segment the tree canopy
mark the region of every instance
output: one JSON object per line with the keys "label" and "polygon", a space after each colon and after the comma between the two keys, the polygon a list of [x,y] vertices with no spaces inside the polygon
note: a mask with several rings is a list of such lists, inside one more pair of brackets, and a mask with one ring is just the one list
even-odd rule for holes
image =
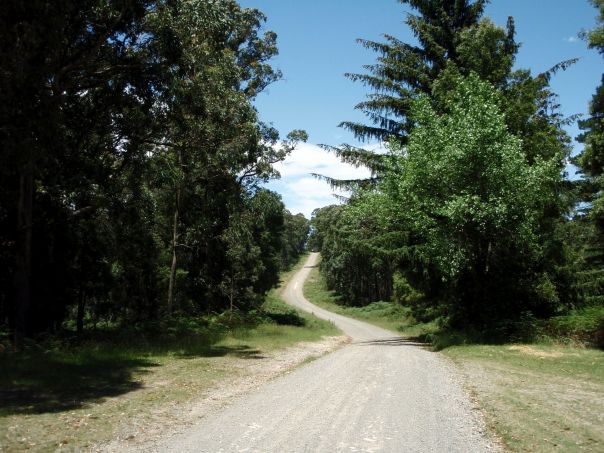
{"label": "tree canopy", "polygon": [[[388,144],[389,153],[379,154],[349,145],[326,147],[347,163],[371,169],[370,180],[342,181],[326,178],[332,185],[349,189],[353,193],[345,206],[315,212],[311,242],[323,252],[322,270],[329,286],[354,304],[396,298],[415,304],[417,317],[427,315],[472,324],[518,318],[524,311],[536,316],[548,316],[578,303],[574,247],[565,241],[574,197],[561,173],[570,154],[570,139],[563,129],[566,120],[558,111],[556,97],[548,84],[557,71],[569,68],[575,60],[560,62],[542,74],[533,75],[527,70],[513,68],[519,46],[515,41],[514,19],[509,18],[505,29],[483,17],[485,2],[435,0],[429,2],[404,0],[414,11],[405,22],[418,40],[412,45],[387,34],[385,43],[361,40],[361,44],[377,52],[377,63],[365,66],[366,73],[348,75],[371,89],[368,100],[356,106],[368,115],[369,124],[341,123],[362,140],[379,139]],[[359,275],[376,276],[380,283],[355,285]],[[326,216],[332,218],[328,226],[322,218]]]}
{"label": "tree canopy", "polygon": [[1,280],[0,317],[20,336],[58,329],[66,319],[76,319],[78,330],[99,320],[138,321],[173,312],[197,314],[234,308],[246,311],[258,306],[263,294],[276,283],[279,269],[292,263],[301,252],[299,233],[284,234],[284,218],[290,219],[278,195],[260,189],[261,183],[278,175],[272,165],[285,157],[307,134],[296,130],[281,142],[277,130],[260,122],[252,101],[264,88],[282,76],[268,62],[277,52],[275,33],[262,30],[266,17],[258,10],[241,8],[236,1],[181,0],[66,1],[56,3],[7,1],[0,14],[1,57],[7,65],[0,75],[3,166],[1,170],[0,207]]}

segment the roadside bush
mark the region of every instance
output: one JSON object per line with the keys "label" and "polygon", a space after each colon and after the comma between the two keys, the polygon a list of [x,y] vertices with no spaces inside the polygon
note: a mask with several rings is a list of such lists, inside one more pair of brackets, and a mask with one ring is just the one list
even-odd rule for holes
{"label": "roadside bush", "polygon": [[279,325],[288,325],[298,327],[302,327],[306,325],[306,321],[296,310],[292,309],[287,310],[282,312],[264,312],[265,318]]}
{"label": "roadside bush", "polygon": [[551,318],[546,321],[542,329],[543,334],[551,338],[556,339],[569,340],[574,342],[586,344],[604,348],[604,306],[593,306],[574,310],[565,315]]}
{"label": "roadside bush", "polygon": [[408,281],[404,276],[399,273],[396,273],[393,278],[393,300],[404,306],[409,306],[415,304],[422,298],[422,294],[412,287]]}
{"label": "roadside bush", "polygon": [[596,331],[594,337],[595,341],[595,345],[601,349],[604,349],[604,318],[602,318]]}

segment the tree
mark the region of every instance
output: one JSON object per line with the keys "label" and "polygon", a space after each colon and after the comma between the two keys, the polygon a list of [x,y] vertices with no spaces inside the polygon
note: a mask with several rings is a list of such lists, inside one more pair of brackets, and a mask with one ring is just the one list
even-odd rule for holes
{"label": "tree", "polygon": [[[578,219],[581,223],[589,225],[591,231],[585,244],[584,257],[586,262],[583,270],[580,274],[585,299],[587,303],[604,303],[604,200],[601,195],[604,187],[604,73],[601,82],[592,98],[589,108],[589,117],[579,122],[579,127],[583,132],[577,139],[584,144],[584,150],[572,160],[580,169],[584,175],[584,180],[580,182],[583,195],[583,201],[589,204],[588,222],[583,219]],[[587,41],[590,48],[597,49],[600,54],[604,55],[604,0],[592,0],[593,5],[599,10],[598,23],[595,29],[584,33],[584,37]]]}
{"label": "tree", "polygon": [[[519,47],[514,40],[514,21],[510,17],[505,28],[498,27],[487,18],[482,18],[486,1],[401,1],[411,5],[419,14],[409,15],[406,22],[417,38],[418,45],[405,43],[391,36],[386,36],[386,43],[360,41],[363,45],[379,53],[378,63],[365,67],[369,73],[348,76],[373,88],[369,100],[356,106],[367,113],[371,124],[341,123],[362,140],[374,138],[388,141],[394,149],[405,150],[417,124],[411,114],[415,99],[421,97],[429,104],[435,115],[448,115],[460,80],[470,77],[484,81],[494,88],[505,101],[498,104],[508,131],[518,138],[526,164],[538,166],[543,162],[555,162],[561,173],[570,152],[570,141],[563,129],[566,120],[558,114],[555,94],[548,88],[551,77],[559,70],[567,68],[574,60],[560,63],[544,73],[534,76],[527,70],[511,70]],[[341,214],[353,227],[348,235],[341,231],[338,237],[339,252],[323,258],[322,269],[338,269],[344,256],[354,250],[363,250],[365,263],[395,263],[381,268],[384,282],[394,281],[394,273],[403,273],[412,285],[429,299],[435,300],[443,288],[442,276],[434,267],[436,263],[423,260],[421,254],[412,253],[426,240],[411,220],[387,221],[395,215],[381,210],[380,206],[392,206],[395,214],[399,209],[383,191],[382,181],[392,174],[392,157],[347,145],[326,148],[336,153],[344,162],[369,168],[373,175],[367,180],[342,181],[324,178],[334,186],[350,189],[353,194]],[[534,211],[535,235],[539,237],[543,255],[539,274],[554,282],[556,296],[568,303],[572,297],[574,284],[569,279],[567,248],[563,241],[564,214],[572,207],[572,197],[562,179],[558,178],[556,187],[551,190],[558,195],[541,200],[549,204]],[[358,300],[360,289],[347,283],[345,272],[332,272],[332,287],[342,288],[352,300]],[[355,234],[354,229],[364,231],[361,225],[374,225],[370,234]],[[463,285],[451,288],[451,296],[460,296]],[[367,267],[366,272],[376,272]]]}
{"label": "tree", "polygon": [[[233,200],[240,198],[242,179],[236,174],[243,174],[248,178],[269,176],[271,169],[270,163],[257,171],[248,171],[264,161],[272,149],[261,142],[266,139],[272,140],[258,124],[256,113],[249,100],[280,75],[264,63],[277,52],[274,33],[268,32],[262,38],[258,33],[258,28],[265,18],[259,11],[241,8],[233,1],[212,4],[199,0],[190,2],[176,2],[159,8],[151,14],[149,20],[152,37],[150,47],[163,66],[173,69],[164,72],[158,82],[160,135],[155,141],[157,154],[172,154],[163,158],[172,168],[171,188],[172,200],[169,217],[171,254],[166,307],[169,312],[173,310],[176,275],[180,260],[209,240],[216,240],[228,223],[228,212],[223,216],[208,206],[214,201],[218,210],[222,206],[233,206]],[[218,229],[212,233],[206,230],[205,221],[215,216],[221,217]],[[208,266],[223,261],[210,256]],[[269,131],[272,136],[277,131]],[[197,245],[191,245],[197,239]]]}
{"label": "tree", "polygon": [[[486,1],[452,0],[423,1],[417,0],[398,0],[409,5],[419,14],[409,14],[406,23],[417,38],[418,45],[406,43],[388,34],[385,43],[359,39],[360,44],[379,53],[377,64],[365,66],[366,74],[346,74],[351,80],[360,82],[373,90],[367,101],[359,103],[356,107],[368,116],[370,124],[344,122],[339,125],[352,131],[358,139],[387,141],[395,137],[403,145],[414,125],[407,115],[414,98],[421,94],[429,96],[438,112],[446,110],[445,105],[438,105],[438,99],[452,89],[458,77],[474,73],[504,92],[508,100],[505,107],[506,121],[511,131],[523,139],[523,149],[530,163],[536,154],[548,158],[559,154],[560,149],[570,155],[570,140],[563,130],[565,119],[558,114],[555,96],[549,89],[550,78],[559,70],[567,69],[575,60],[561,62],[546,72],[533,76],[526,70],[512,71],[516,54],[520,46],[514,41],[515,27],[513,18],[509,18],[505,29],[497,26],[487,18],[482,18]],[[324,146],[348,163],[369,168],[372,172],[372,178],[365,180],[342,181],[324,178],[333,185],[354,190],[365,187],[376,181],[384,168],[382,156],[350,145],[342,145],[338,147]],[[560,157],[560,170],[564,169],[564,159]]]}
{"label": "tree", "polygon": [[[70,157],[76,161],[89,163],[95,152],[103,151],[111,137],[104,134],[107,119],[121,110],[126,102],[141,95],[138,84],[132,83],[128,93],[120,92],[119,74],[127,73],[136,65],[137,53],[124,50],[132,45],[149,2],[133,0],[119,3],[87,1],[83,2],[64,1],[59,3],[10,1],[5,3],[0,16],[0,26],[3,42],[2,57],[8,68],[0,77],[2,110],[3,190],[10,205],[17,201],[8,212],[3,235],[8,245],[9,273],[14,279],[10,318],[17,336],[30,334],[41,328],[53,326],[61,317],[67,294],[62,293],[60,278],[68,280],[69,259],[57,266],[52,265],[58,257],[54,243],[71,238],[59,230],[78,222],[83,207],[70,197],[77,179],[63,165]],[[55,279],[43,274],[45,262],[56,270]],[[76,143],[85,151],[78,157],[73,147]],[[77,123],[85,132],[70,128],[70,123]],[[93,116],[99,120],[92,129],[88,127]],[[59,304],[59,309],[49,313],[46,308]],[[83,175],[84,184],[91,181]],[[61,183],[67,190],[58,189]]]}
{"label": "tree", "polygon": [[305,251],[310,229],[310,222],[300,213],[293,215],[286,210],[284,214],[284,225],[282,237],[281,262],[282,269],[288,269],[297,262],[299,258]]}
{"label": "tree", "polygon": [[452,63],[463,73],[472,70],[479,70],[494,82],[503,79],[508,75],[517,47],[513,40],[514,32],[513,22],[509,21],[507,33],[503,32],[488,21],[481,23],[480,20],[487,0],[440,0],[427,2],[422,0],[398,0],[411,6],[419,14],[409,14],[405,22],[418,40],[419,45],[406,44],[393,36],[385,35],[386,42],[377,42],[360,39],[359,44],[380,54],[377,64],[364,66],[368,74],[346,74],[351,80],[361,82],[374,90],[367,101],[358,104],[356,108],[367,114],[372,125],[349,122],[342,122],[342,126],[353,132],[357,138],[365,140],[370,139],[387,140],[393,136],[403,141],[413,126],[408,116],[413,98],[419,93],[432,94],[433,83]]}
{"label": "tree", "polygon": [[[404,145],[415,124],[409,116],[413,100],[419,95],[429,96],[438,112],[446,108],[438,103],[460,77],[474,71],[497,86],[503,86],[508,79],[518,47],[514,41],[514,24],[510,18],[506,30],[496,26],[488,19],[481,19],[486,1],[456,1],[442,0],[431,2],[405,0],[400,2],[410,4],[419,14],[409,14],[406,22],[418,40],[419,45],[405,43],[387,34],[385,43],[359,40],[362,45],[380,54],[377,64],[365,66],[367,74],[347,74],[350,79],[366,84],[374,91],[366,102],[359,103],[356,108],[366,113],[373,125],[345,122],[340,125],[347,128],[360,139],[396,140]],[[346,288],[346,296],[355,300],[369,301],[390,298],[395,267],[387,256],[385,244],[391,239],[384,236],[374,240],[375,228],[371,228],[363,234],[355,234],[353,226],[349,245],[356,250],[363,250],[358,263],[365,263],[361,274],[379,275],[384,282],[364,285],[364,295],[355,293],[360,289],[348,280],[344,271],[339,274],[345,281],[331,283],[333,287]],[[346,144],[339,147],[325,147],[337,154],[343,162],[369,168],[373,175],[367,180],[340,181],[322,177],[334,186],[345,188],[364,195],[351,198],[350,204],[361,203],[367,189],[378,183],[389,168],[384,156]],[[363,226],[371,223],[369,218],[375,218],[369,210],[363,213],[367,218],[352,220],[353,212],[360,213],[352,209],[349,219],[359,231],[364,231]],[[387,234],[397,237],[408,237],[403,225]],[[329,268],[329,259],[324,258],[322,269]],[[342,233],[339,238],[349,237]]]}
{"label": "tree", "polygon": [[[265,87],[281,75],[265,62],[277,53],[275,33],[267,32],[260,36],[260,27],[266,18],[257,10],[243,9],[234,1],[211,3],[211,9],[205,0],[191,2],[177,2],[156,11],[150,21],[154,37],[150,46],[165,67],[178,69],[167,71],[161,81],[159,122],[162,135],[155,140],[155,154],[171,168],[158,191],[165,209],[161,233],[165,246],[170,247],[166,309],[189,307],[194,311],[219,311],[232,303],[226,301],[223,280],[226,269],[235,269],[233,259],[243,262],[233,238],[254,238],[248,221],[251,199],[255,199],[259,183],[278,176],[272,165],[283,159],[307,134],[303,131],[292,131],[280,145],[277,130],[260,123],[251,101]],[[265,291],[254,285],[246,285],[257,297]],[[249,229],[245,232],[231,224],[238,219]],[[272,267],[268,271],[275,279],[277,271]],[[236,272],[243,278],[247,274],[242,270]]]}
{"label": "tree", "polygon": [[408,264],[402,266],[410,280],[435,303],[444,305],[445,311],[454,321],[478,325],[484,321],[514,318],[525,310],[540,314],[555,313],[559,301],[555,283],[546,270],[542,249],[545,237],[540,234],[539,222],[541,210],[556,198],[556,187],[560,180],[557,158],[527,164],[520,141],[508,131],[501,108],[503,101],[500,94],[489,84],[472,73],[468,78],[461,78],[446,103],[448,112],[438,114],[427,97],[421,97],[413,104],[412,113],[415,127],[405,148],[396,141],[391,142],[390,168],[381,185],[384,223],[405,225],[413,239],[402,244],[407,249],[398,256]]}
{"label": "tree", "polygon": [[[276,279],[281,230],[268,221],[256,229],[252,221],[260,218],[258,184],[278,175],[272,164],[283,159],[306,133],[296,130],[278,147],[279,132],[260,123],[252,102],[255,96],[281,75],[267,62],[277,53],[275,33],[261,31],[265,17],[258,10],[241,8],[236,1],[168,1],[158,0],[33,2],[8,1],[0,13],[0,36],[5,44],[0,53],[8,68],[0,73],[0,141],[4,159],[0,171],[0,263],[6,271],[0,277],[0,316],[19,337],[60,328],[64,320],[72,315],[80,333],[89,317],[125,322],[142,321],[171,310],[192,314],[228,308],[229,301],[222,288],[225,269],[234,269],[237,263],[253,261],[257,280],[250,288],[256,301]],[[233,237],[242,237],[252,253],[243,261]],[[247,231],[235,231],[232,221],[241,218]],[[282,205],[275,202],[277,218],[282,220]],[[241,307],[254,307],[242,300]]]}
{"label": "tree", "polygon": [[[596,90],[589,107],[589,118],[579,121],[579,127],[584,131],[577,139],[585,145],[584,150],[574,159],[588,179],[595,181],[596,189],[592,195],[595,195],[593,215],[600,229],[604,230],[604,212],[602,204],[596,194],[603,187],[600,180],[604,170],[604,74],[602,83]],[[589,47],[597,49],[600,54],[604,55],[604,0],[592,0],[593,5],[599,9],[598,26],[593,30],[583,34],[588,43]]]}

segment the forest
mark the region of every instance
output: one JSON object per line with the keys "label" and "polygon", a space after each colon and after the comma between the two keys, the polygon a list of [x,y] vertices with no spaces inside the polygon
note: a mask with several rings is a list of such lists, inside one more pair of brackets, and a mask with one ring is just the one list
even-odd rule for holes
{"label": "forest", "polygon": [[[344,305],[364,306],[380,300],[409,307],[417,321],[437,320],[443,328],[474,330],[485,338],[506,338],[543,320],[586,309],[596,310],[600,334],[604,328],[604,202],[602,198],[604,156],[603,83],[594,94],[588,118],[563,117],[549,83],[556,73],[572,68],[574,60],[552,62],[551,70],[538,74],[514,67],[518,49],[513,18],[502,28],[483,15],[487,0],[400,0],[414,10],[405,20],[418,42],[407,43],[387,34],[384,42],[358,40],[376,54],[376,61],[348,78],[367,87],[368,97],[355,107],[367,115],[367,123],[345,121],[340,125],[360,140],[384,142],[387,152],[375,153],[353,145],[324,146],[345,163],[370,169],[370,179],[342,180],[316,175],[350,194],[343,203],[316,209],[311,220],[287,210],[279,194],[265,188],[265,182],[280,176],[274,167],[309,137],[304,130],[292,130],[283,139],[274,127],[261,121],[254,103],[258,95],[283,76],[270,62],[278,53],[276,33],[264,29],[266,17],[258,10],[241,7],[235,0],[63,0],[55,2],[7,0],[0,13],[0,59],[0,140],[3,158],[0,173],[0,329],[1,339],[17,346],[25,339],[66,332],[81,334],[100,325],[128,325],[175,317],[203,318],[211,315],[246,316],[260,311],[267,292],[278,284],[280,272],[290,268],[306,250],[321,251],[323,276]],[[598,11],[598,27],[584,32],[586,44],[604,56],[604,1],[591,0]],[[583,152],[572,156],[571,139],[563,127],[579,119]],[[566,169],[570,161],[581,170],[582,178],[570,178]]]}
{"label": "forest", "polygon": [[179,451],[329,452],[333,451],[568,452],[604,451],[604,76],[604,0],[508,2],[497,0],[1,0],[0,13],[0,450],[18,453]]}
{"label": "forest", "polygon": [[281,75],[267,63],[277,52],[275,33],[260,31],[265,18],[258,10],[243,9],[234,1],[40,1],[5,1],[0,16],[2,74],[0,78],[2,159],[0,193],[0,330],[17,341],[67,329],[82,331],[102,323],[118,324],[138,323],[170,316],[202,317],[209,313],[247,313],[259,307],[267,291],[278,282],[278,272],[296,262],[304,248],[309,226],[305,217],[287,212],[279,195],[261,187],[263,182],[277,176],[272,164],[283,160],[299,141],[307,140],[305,131],[294,130],[282,141],[274,128],[260,122],[252,100]]}

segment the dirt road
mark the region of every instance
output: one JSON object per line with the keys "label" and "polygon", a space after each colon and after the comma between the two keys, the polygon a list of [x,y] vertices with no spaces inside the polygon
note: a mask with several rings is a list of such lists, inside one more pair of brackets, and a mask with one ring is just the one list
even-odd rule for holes
{"label": "dirt road", "polygon": [[159,447],[157,451],[184,452],[416,452],[480,452],[497,450],[484,434],[484,424],[459,384],[459,379],[454,369],[436,354],[380,328],[328,312],[309,303],[302,295],[303,283],[318,256],[312,253],[306,265],[291,281],[285,291],[286,300],[291,304],[332,321],[353,339],[352,344],[310,363],[257,389],[183,434]]}

